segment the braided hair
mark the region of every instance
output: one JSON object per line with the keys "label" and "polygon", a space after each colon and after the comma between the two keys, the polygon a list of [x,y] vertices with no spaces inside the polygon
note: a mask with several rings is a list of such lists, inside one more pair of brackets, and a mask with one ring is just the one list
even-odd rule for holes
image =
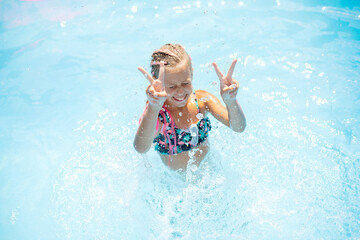
{"label": "braided hair", "polygon": [[185,50],[184,47],[179,44],[171,44],[169,43],[164,45],[159,49],[153,52],[151,59],[151,73],[154,78],[158,78],[159,76],[159,71],[160,67],[158,64],[154,64],[152,63],[163,61],[165,62],[165,67],[168,68],[175,68],[182,64],[186,63],[189,64],[190,69],[191,73],[191,77],[193,74],[193,70],[191,60],[191,58]]}

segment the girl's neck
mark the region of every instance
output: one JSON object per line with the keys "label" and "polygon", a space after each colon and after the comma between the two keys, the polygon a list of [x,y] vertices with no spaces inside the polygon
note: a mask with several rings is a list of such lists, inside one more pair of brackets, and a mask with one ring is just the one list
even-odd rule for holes
{"label": "girl's neck", "polygon": [[188,102],[185,106],[181,107],[178,107],[171,104],[167,104],[165,101],[165,105],[164,105],[166,109],[172,112],[182,112],[187,110],[188,108],[188,104],[189,104]]}

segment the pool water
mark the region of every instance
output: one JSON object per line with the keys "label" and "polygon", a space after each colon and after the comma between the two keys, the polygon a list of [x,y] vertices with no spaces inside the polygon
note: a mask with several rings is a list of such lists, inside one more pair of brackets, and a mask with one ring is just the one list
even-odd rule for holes
{"label": "pool water", "polygon": [[[360,70],[360,8],[356,1],[264,0],[238,1],[77,1],[14,0],[0,2],[0,239],[34,239],[360,239]],[[195,89],[205,89],[219,97],[219,83],[211,62],[216,61],[225,72],[235,57],[239,59],[234,75],[240,84],[238,99],[247,117],[247,127],[244,133],[234,133],[211,118],[213,126],[210,136],[211,152],[201,166],[181,174],[168,170],[153,150],[143,156],[136,153],[132,146],[138,120],[145,106],[147,81],[138,70],[138,66],[148,67],[151,53],[167,42],[182,43],[193,59]]]}

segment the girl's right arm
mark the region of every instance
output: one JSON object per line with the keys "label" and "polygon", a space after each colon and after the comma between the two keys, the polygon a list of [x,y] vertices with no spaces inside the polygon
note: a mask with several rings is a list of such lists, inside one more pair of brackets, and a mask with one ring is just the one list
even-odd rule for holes
{"label": "girl's right arm", "polygon": [[158,115],[167,97],[164,86],[164,79],[165,71],[164,62],[159,62],[160,68],[159,73],[159,78],[155,79],[141,67],[138,68],[145,76],[149,81],[150,83],[146,90],[146,94],[148,99],[148,104],[144,112],[137,131],[134,141],[134,147],[138,153],[146,153],[150,148],[156,133],[158,132],[156,128]]}
{"label": "girl's right arm", "polygon": [[155,106],[148,104],[144,112],[141,121],[140,119],[139,127],[136,134],[134,142],[134,147],[138,153],[146,153],[150,148],[154,138],[157,132],[156,126],[157,124],[157,119],[159,112],[161,109],[161,107],[159,108]]}

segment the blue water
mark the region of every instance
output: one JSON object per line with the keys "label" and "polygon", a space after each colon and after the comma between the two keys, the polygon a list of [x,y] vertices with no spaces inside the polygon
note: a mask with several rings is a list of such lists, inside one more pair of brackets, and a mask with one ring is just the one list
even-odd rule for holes
{"label": "blue water", "polygon": [[[0,239],[256,239],[360,239],[360,70],[360,7],[356,1],[287,1],[283,0],[221,1],[53,1],[14,1],[0,1]],[[144,109],[147,81],[137,69],[138,65],[148,68],[151,52],[168,42],[182,43],[193,58],[195,89],[204,89],[219,96],[217,77],[209,63],[216,61],[222,69],[227,69],[234,57],[240,59],[234,75],[241,85],[238,98],[247,118],[247,130],[241,134],[234,133],[212,119],[214,127],[210,136],[211,152],[199,169],[190,169],[185,175],[169,171],[152,149],[145,157],[137,154],[132,146],[138,119]]]}

